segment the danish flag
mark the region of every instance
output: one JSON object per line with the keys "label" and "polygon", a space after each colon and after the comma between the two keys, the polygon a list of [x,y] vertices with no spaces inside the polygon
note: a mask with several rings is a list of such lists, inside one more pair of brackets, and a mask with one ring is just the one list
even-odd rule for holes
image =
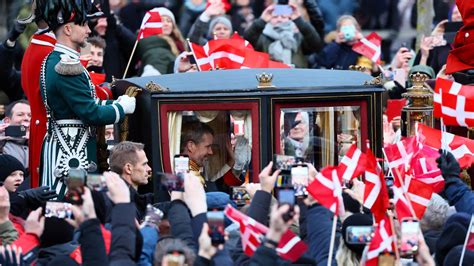
{"label": "danish flag", "polygon": [[237,40],[237,41],[242,43],[241,45],[246,48],[253,50],[254,50],[253,46],[246,40],[236,32],[234,32],[234,33],[231,37],[231,39],[236,40]]}
{"label": "danish flag", "polygon": [[313,182],[307,187],[307,191],[322,205],[327,208],[335,214],[340,216],[344,214],[345,211],[342,196],[342,192],[341,179],[337,171],[337,167],[331,166],[327,166],[320,171],[317,175]]}
{"label": "danish flag", "polygon": [[[447,148],[454,156],[458,161],[461,168],[465,168],[470,167],[474,160],[474,140],[459,136],[446,132],[441,132],[440,130],[434,129],[422,124],[418,124],[418,131],[417,133],[419,136],[424,138],[424,145],[428,146],[436,150],[443,148]],[[447,147],[442,147],[442,136],[445,142]]]}
{"label": "danish flag", "polygon": [[382,39],[377,33],[373,32],[366,36],[368,37],[363,38],[352,46],[352,50],[370,59],[375,63],[380,63],[381,53],[381,45]]}
{"label": "danish flag", "polygon": [[371,209],[377,223],[381,221],[384,217],[387,210],[389,206],[389,200],[387,187],[385,181],[384,175],[380,167],[377,162],[375,157],[370,149],[367,152],[367,165],[365,171],[365,181],[364,202],[364,206]]}
{"label": "danish flag", "polygon": [[[267,233],[268,229],[267,227],[259,223],[253,219],[245,215],[228,204],[223,213],[230,219],[240,225],[241,237],[243,249],[247,256],[252,256],[255,251],[261,244],[262,237]],[[306,251],[308,247],[301,239],[290,230],[287,230],[282,237],[276,250],[279,255],[284,259],[294,261],[298,260]]]}
{"label": "danish flag", "polygon": [[439,152],[425,145],[423,147],[412,159],[410,171],[414,178],[424,183],[429,185],[433,188],[434,192],[438,193],[444,189],[444,179],[439,168],[438,168],[436,160],[439,156]]}
{"label": "danish flag", "polygon": [[376,228],[374,236],[372,240],[369,245],[367,256],[366,266],[378,266],[378,257],[380,253],[386,252],[390,252],[394,251],[395,247],[394,243],[395,237],[394,233],[392,231],[391,224],[389,219],[387,215],[385,215]]}
{"label": "danish flag", "polygon": [[191,50],[193,53],[200,71],[204,71],[214,69],[240,69],[244,61],[245,57],[245,49],[242,43],[237,40],[227,39],[220,39],[216,40],[211,40],[207,42],[203,47],[193,43],[190,43]]}
{"label": "danish flag", "polygon": [[443,118],[444,125],[451,125],[467,127],[474,127],[474,86],[463,85],[454,81],[438,78],[436,82],[434,100],[434,116],[436,117]]}
{"label": "danish flag", "polygon": [[149,10],[145,15],[142,21],[137,38],[137,40],[138,40],[163,33],[163,29],[162,28],[163,26],[162,22],[161,17],[158,11],[158,7],[153,9]]}
{"label": "danish flag", "polygon": [[385,153],[389,168],[393,170],[395,176],[399,172],[401,168],[408,168],[410,164],[412,158],[417,152],[419,148],[418,142],[416,137],[410,137],[405,139],[394,144],[388,144],[383,148]]}
{"label": "danish flag", "polygon": [[393,187],[395,209],[399,220],[403,219],[403,218],[416,216],[419,220],[422,218],[424,213],[433,193],[433,189],[431,186],[413,178],[409,175],[404,175],[404,183],[402,186],[397,179]]}
{"label": "danish flag", "polygon": [[356,144],[352,144],[352,145],[346,153],[342,159],[338,166],[338,175],[342,177],[342,179],[348,181],[361,175],[365,171],[366,159],[366,155],[359,149],[358,149]]}

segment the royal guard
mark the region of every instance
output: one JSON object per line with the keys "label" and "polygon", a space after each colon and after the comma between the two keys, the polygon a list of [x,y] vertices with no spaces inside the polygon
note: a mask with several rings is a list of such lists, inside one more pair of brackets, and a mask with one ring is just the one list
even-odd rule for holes
{"label": "royal guard", "polygon": [[97,98],[93,84],[87,71],[81,64],[79,58],[79,50],[86,45],[86,40],[91,32],[87,23],[90,0],[50,0],[44,9],[44,18],[50,28],[55,34],[57,41],[53,51],[46,58],[41,67],[40,80],[40,90],[47,116],[48,129],[42,147],[41,167],[40,171],[41,185],[50,186],[57,191],[60,199],[64,196],[66,188],[64,181],[67,177],[70,169],[77,168],[92,172],[97,171],[95,126],[103,126],[120,122],[126,114],[132,114],[135,109],[135,98],[125,95],[120,97],[115,101],[103,101]]}
{"label": "royal guard", "polygon": [[[463,21],[463,25],[457,33],[454,40],[453,45],[452,43],[453,48],[449,53],[446,65],[446,74],[452,75],[455,81],[464,85],[474,85],[474,25],[474,4],[472,1],[460,0],[455,0]],[[474,128],[469,128],[454,126],[447,126],[447,131],[454,134],[468,137],[466,138],[474,139]],[[467,173],[470,177],[471,188],[474,188],[474,167],[470,167],[463,175],[463,179],[467,181],[469,177],[464,174]]]}
{"label": "royal guard", "polygon": [[46,131],[46,112],[41,98],[39,82],[40,72],[41,65],[47,55],[53,50],[56,43],[56,39],[53,33],[49,31],[46,23],[43,19],[41,10],[43,5],[43,0],[38,0],[32,2],[32,10],[38,30],[32,37],[31,41],[24,54],[21,66],[21,79],[22,87],[31,107],[31,118],[29,142],[29,164],[31,183],[31,187],[37,187],[39,183],[39,167],[41,148]]}

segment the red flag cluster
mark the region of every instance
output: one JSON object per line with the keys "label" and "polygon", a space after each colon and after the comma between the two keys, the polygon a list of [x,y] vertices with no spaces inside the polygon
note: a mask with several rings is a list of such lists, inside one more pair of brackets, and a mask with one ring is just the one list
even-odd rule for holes
{"label": "red flag cluster", "polygon": [[[230,219],[240,225],[241,236],[241,240],[244,252],[248,256],[252,256],[256,249],[260,246],[262,237],[265,235],[268,230],[266,226],[261,224],[232,207],[229,204],[224,211],[224,214]],[[299,237],[290,230],[287,230],[282,237],[276,250],[279,255],[284,259],[289,260],[294,262],[305,253],[308,247]]]}
{"label": "red flag cluster", "polygon": [[270,60],[269,54],[256,51],[253,48],[249,43],[237,34],[235,34],[229,39],[223,39],[211,40],[203,46],[194,43],[190,43],[191,50],[196,60],[197,66],[200,71],[206,71],[220,69],[235,69],[258,68],[289,68],[288,65],[278,62]]}
{"label": "red flag cluster", "polygon": [[445,125],[451,125],[467,127],[474,127],[474,86],[463,85],[453,81],[440,78],[436,80],[434,100],[434,117],[442,118]]}

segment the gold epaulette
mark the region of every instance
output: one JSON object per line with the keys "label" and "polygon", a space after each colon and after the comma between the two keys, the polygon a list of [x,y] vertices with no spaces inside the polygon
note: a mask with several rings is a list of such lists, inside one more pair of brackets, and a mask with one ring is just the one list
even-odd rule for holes
{"label": "gold epaulette", "polygon": [[60,55],[61,59],[60,62],[56,63],[55,70],[58,74],[68,76],[74,76],[82,74],[84,72],[84,68],[81,64],[79,59],[74,59],[70,57],[66,54],[62,54]]}

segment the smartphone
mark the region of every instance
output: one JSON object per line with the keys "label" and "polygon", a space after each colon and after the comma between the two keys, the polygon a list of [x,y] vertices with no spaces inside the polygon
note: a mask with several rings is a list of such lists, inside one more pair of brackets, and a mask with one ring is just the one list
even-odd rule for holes
{"label": "smartphone", "polygon": [[294,215],[295,195],[295,190],[293,189],[278,189],[278,197],[279,205],[281,206],[285,204],[291,205],[289,211],[283,215],[283,220],[286,222],[290,220]]}
{"label": "smartphone", "polygon": [[166,254],[163,258],[164,265],[173,266],[184,266],[186,261],[186,258],[182,251],[171,251],[170,253]]}
{"label": "smartphone", "polygon": [[212,245],[217,246],[225,243],[225,239],[224,237],[225,233],[224,228],[225,230],[224,223],[224,213],[221,211],[209,211],[208,213],[207,211],[207,216],[209,228],[209,235],[211,239]]}
{"label": "smartphone", "polygon": [[196,59],[195,58],[193,54],[194,53],[189,52],[188,54],[187,52],[187,58],[190,64],[193,65],[197,65]]}
{"label": "smartphone", "polygon": [[165,186],[167,187],[168,191],[179,191],[183,192],[184,190],[184,174],[180,173],[175,175],[176,174],[171,174],[161,173],[161,183]]}
{"label": "smartphone", "polygon": [[419,220],[411,218],[401,220],[401,236],[400,255],[406,258],[413,257],[417,253],[418,249],[418,242],[420,231]]}
{"label": "smartphone", "polygon": [[309,180],[309,172],[308,168],[306,164],[297,164],[292,166],[291,171],[291,179],[292,185],[295,190],[295,196],[300,196],[307,195],[306,187],[308,186]]}
{"label": "smartphone", "polygon": [[273,166],[274,170],[289,171],[291,171],[291,167],[296,163],[296,157],[287,155],[274,154],[273,161]]}
{"label": "smartphone", "polygon": [[373,226],[348,226],[346,230],[346,242],[352,244],[365,244],[369,243],[372,239],[374,235],[375,230]]}
{"label": "smartphone", "polygon": [[62,202],[56,202],[48,201],[46,203],[44,216],[47,218],[55,217],[61,219],[72,218],[72,214],[71,205],[70,203]]}
{"label": "smartphone", "polygon": [[383,253],[378,256],[378,266],[394,266],[396,261],[395,258],[394,254],[390,253]]}
{"label": "smartphone", "polygon": [[68,175],[65,180],[65,182],[67,186],[67,191],[65,195],[65,199],[66,201],[75,205],[82,205],[83,201],[82,199],[82,195],[84,191],[85,182],[86,178],[86,171],[82,169],[76,168],[72,168],[70,169],[69,170]]}
{"label": "smartphone", "polygon": [[447,22],[445,25],[445,31],[444,36],[445,40],[449,43],[453,43],[453,42],[455,38],[456,34],[463,25],[463,22]]}
{"label": "smartphone", "polygon": [[150,204],[148,204],[146,208],[146,214],[143,223],[145,223],[145,225],[156,225],[160,222],[164,215],[162,211],[159,209]]}
{"label": "smartphone", "polygon": [[107,186],[105,179],[106,178],[102,175],[96,174],[88,174],[87,177],[86,184],[89,189],[97,191],[108,191]]}
{"label": "smartphone", "polygon": [[175,155],[174,158],[174,173],[177,174],[181,173],[184,174],[188,172],[189,172],[189,157],[186,155]]}
{"label": "smartphone", "polygon": [[18,138],[24,137],[26,134],[26,127],[22,125],[11,125],[6,128],[5,129],[5,136],[13,137]]}
{"label": "smartphone", "polygon": [[244,186],[235,186],[233,187],[232,188],[232,196],[231,200],[235,202],[237,206],[243,206],[250,203],[250,196],[247,192]]}
{"label": "smartphone", "polygon": [[291,7],[291,6],[283,4],[277,4],[274,9],[272,13],[273,16],[289,16],[291,15],[293,11]]}

